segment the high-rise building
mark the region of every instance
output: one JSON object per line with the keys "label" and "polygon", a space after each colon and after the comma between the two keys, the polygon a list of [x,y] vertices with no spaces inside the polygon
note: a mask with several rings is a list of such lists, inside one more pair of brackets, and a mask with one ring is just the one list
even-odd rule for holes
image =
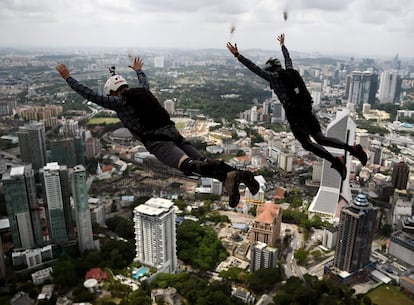
{"label": "high-rise building", "polygon": [[398,75],[397,71],[384,71],[381,75],[379,89],[379,99],[380,103],[398,103],[400,100],[402,81],[401,77]]}
{"label": "high-rise building", "polygon": [[220,181],[216,179],[211,179],[211,194],[217,195],[221,195],[222,193],[223,187],[223,183]]}
{"label": "high-rise building", "polygon": [[76,220],[78,244],[80,252],[82,253],[86,250],[90,250],[94,249],[93,233],[92,228],[91,216],[88,203],[88,194],[86,182],[86,171],[83,165],[77,165],[73,170],[71,174],[72,190],[72,195],[74,203],[75,216]]}
{"label": "high-rise building", "polygon": [[19,141],[20,154],[22,161],[32,164],[32,169],[37,170],[45,165],[47,161],[46,140],[45,131],[45,127],[43,123],[34,121],[29,124],[25,125],[19,129],[17,133]]}
{"label": "high-rise building", "polygon": [[50,153],[50,162],[56,162],[61,165],[65,165],[70,168],[74,167],[77,163],[76,164],[76,159],[74,139],[72,138],[66,138],[62,139],[54,140],[49,143]]}
{"label": "high-rise building", "polygon": [[142,263],[149,266],[156,267],[159,271],[167,273],[175,273],[177,266],[176,242],[175,211],[173,201],[161,198],[151,198],[144,204],[138,205],[134,210],[134,216],[136,248],[136,259]]}
{"label": "high-rise building", "polygon": [[283,150],[281,150],[280,153],[278,162],[279,168],[284,174],[291,174],[293,170],[293,155],[291,152]]}
{"label": "high-rise building", "polygon": [[4,174],[2,180],[4,188],[6,207],[9,219],[11,229],[12,239],[15,248],[20,249],[28,249],[42,244],[42,237],[39,208],[37,201],[35,182],[33,171],[22,166],[14,167],[8,172]]}
{"label": "high-rise building", "polygon": [[[338,216],[339,216],[340,202],[349,202],[352,197],[348,177],[343,181],[338,173],[335,169],[331,168],[331,164],[327,160],[323,160],[323,166],[321,180],[319,189],[316,195],[313,199],[309,207],[309,217],[313,217],[315,215],[331,220]],[[336,117],[327,127],[326,136],[336,138],[347,143],[352,144],[354,143],[356,125],[350,117],[349,109],[342,109],[337,112]],[[346,167],[350,169],[351,156],[343,150],[329,147],[325,148],[335,156],[346,155]]]}
{"label": "high-rise building", "polygon": [[99,139],[92,137],[90,137],[86,139],[85,144],[85,155],[87,159],[89,159],[94,158],[94,157],[99,155],[101,151],[101,145]]}
{"label": "high-rise building", "polygon": [[164,107],[167,112],[171,115],[172,114],[175,112],[175,102],[173,100],[169,99],[168,99],[164,101]]}
{"label": "high-rise building", "polygon": [[271,112],[271,106],[272,102],[271,100],[267,100],[263,102],[263,112],[261,113],[266,114],[270,114]]}
{"label": "high-rise building", "polygon": [[276,94],[272,91],[272,117],[271,122],[274,123],[281,123],[285,121],[286,119],[286,117],[284,109],[282,104],[279,100]]}
{"label": "high-rise building", "polygon": [[49,236],[54,243],[64,243],[68,241],[68,238],[73,238],[72,215],[70,203],[70,191],[68,173],[67,167],[63,165],[59,166],[57,162],[49,163],[40,170],[41,180],[43,187],[45,202],[47,207],[46,212],[49,229]]}
{"label": "high-rise building", "polygon": [[250,229],[250,244],[253,244],[258,241],[265,243],[270,246],[275,247],[277,246],[277,242],[280,238],[281,225],[282,219],[282,210],[279,205],[272,203],[265,203],[258,207],[256,217]]}
{"label": "high-rise building", "polygon": [[371,245],[373,240],[375,221],[376,223],[376,211],[370,203],[369,203],[365,194],[360,193],[351,204],[345,207],[341,211],[338,229],[338,236],[333,265],[340,270],[352,273],[364,268],[370,263]]}
{"label": "high-rise building", "polygon": [[378,87],[378,78],[377,74],[373,74],[372,72],[364,71],[353,71],[351,75],[350,88],[349,86],[348,102],[356,105],[361,106],[365,103],[374,104],[375,102],[375,95],[377,91]]}
{"label": "high-rise building", "polygon": [[250,272],[254,272],[260,269],[269,268],[275,268],[277,265],[277,249],[268,245],[265,243],[257,241],[252,245],[251,250]]}
{"label": "high-rise building", "polygon": [[391,240],[389,248],[389,254],[410,265],[414,267],[414,245],[413,241],[414,237],[414,234],[407,233],[400,230],[395,232],[391,236]]}
{"label": "high-rise building", "polygon": [[259,117],[259,113],[257,107],[258,106],[252,106],[250,113],[250,117],[249,121],[252,122],[257,122]]}
{"label": "high-rise building", "polygon": [[2,101],[0,101],[0,116],[5,116],[12,115],[14,110],[16,107],[16,100],[10,97],[2,97]]}
{"label": "high-rise building", "polygon": [[164,56],[158,56],[154,57],[154,67],[157,68],[164,68]]}
{"label": "high-rise building", "polygon": [[408,180],[410,171],[408,164],[403,161],[402,161],[395,165],[394,166],[392,173],[392,178],[391,182],[392,182],[393,187],[401,190],[405,190],[407,187]]}

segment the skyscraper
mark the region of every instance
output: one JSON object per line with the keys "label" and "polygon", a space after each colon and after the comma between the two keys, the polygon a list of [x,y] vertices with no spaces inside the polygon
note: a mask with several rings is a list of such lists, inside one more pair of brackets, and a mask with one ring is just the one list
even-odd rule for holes
{"label": "skyscraper", "polygon": [[35,226],[34,226],[31,215],[31,206],[34,207],[36,200],[35,188],[33,188],[34,184],[34,177],[29,170],[27,178],[25,175],[25,169],[22,165],[18,167],[14,167],[8,172],[4,174],[2,180],[4,188],[6,207],[11,229],[12,239],[15,249],[29,249],[36,246],[35,232],[36,230],[36,237],[40,243],[41,241],[41,235],[40,218],[35,217]]}
{"label": "skyscraper", "polygon": [[79,249],[82,254],[86,250],[94,249],[93,235],[91,217],[89,208],[88,203],[88,194],[86,182],[86,171],[83,165],[79,165],[74,167],[72,173],[72,193],[74,204],[75,213],[77,229],[77,234]]}
{"label": "skyscraper", "polygon": [[283,106],[274,92],[272,90],[272,117],[271,122],[274,123],[281,123],[285,121],[286,119],[285,111],[284,110]]}
{"label": "skyscraper", "polygon": [[272,203],[265,203],[257,208],[257,215],[251,227],[250,232],[250,244],[252,245],[257,241],[265,243],[270,246],[276,247],[278,239],[280,238],[280,234],[282,218],[282,211],[279,205]]}
{"label": "skyscraper", "polygon": [[70,201],[70,191],[68,183],[68,172],[66,166],[60,166],[55,162],[53,163],[49,163],[41,169],[40,168],[41,179],[43,186],[45,202],[47,206],[46,211],[49,229],[49,235],[53,242],[58,243],[64,243],[68,241],[68,231],[72,231],[72,223]]}
{"label": "skyscraper", "polygon": [[54,140],[49,143],[50,153],[50,162],[56,162],[61,165],[65,165],[70,168],[74,167],[77,163],[76,164],[75,146],[73,138],[66,138]]}
{"label": "skyscraper", "polygon": [[[330,162],[323,160],[323,164],[321,180],[319,189],[316,195],[313,199],[309,207],[309,217],[316,215],[332,220],[339,215],[340,200],[343,199],[348,202],[352,199],[348,177],[342,182],[340,177],[336,171],[331,166]],[[349,144],[354,143],[356,125],[350,117],[349,109],[337,110],[336,118],[327,126],[326,134],[327,136],[339,139]],[[328,147],[325,148],[335,156],[343,155],[346,154],[344,150]],[[350,169],[351,158],[347,152],[346,167]]]}
{"label": "skyscraper", "polygon": [[334,267],[347,272],[352,273],[364,268],[370,263],[371,246],[373,239],[375,220],[376,222],[376,211],[368,201],[365,194],[360,193],[352,203],[341,210],[338,232],[338,236],[334,259]]}
{"label": "skyscraper", "polygon": [[90,137],[86,139],[85,144],[85,155],[87,159],[89,159],[94,158],[94,157],[99,155],[101,151],[101,145],[99,139],[92,137]]}
{"label": "skyscraper", "polygon": [[44,166],[47,161],[46,144],[45,127],[43,123],[34,121],[22,127],[21,126],[17,133],[19,141],[20,154],[22,161],[32,164],[33,169],[37,170]]}
{"label": "skyscraper", "polygon": [[172,201],[160,198],[152,198],[143,204],[137,206],[134,210],[135,236],[136,244],[136,259],[146,265],[158,268],[159,272],[174,273],[177,267],[176,244],[175,212]]}
{"label": "skyscraper", "polygon": [[391,182],[392,182],[393,187],[401,190],[405,190],[407,187],[408,180],[410,171],[408,164],[403,161],[401,161],[397,164],[395,164],[392,173],[392,178]]}
{"label": "skyscraper", "polygon": [[365,71],[353,71],[351,75],[351,80],[349,86],[348,102],[356,105],[361,106],[365,103],[374,104],[375,102],[375,95],[378,88],[378,75],[371,72]]}
{"label": "skyscraper", "polygon": [[381,75],[379,89],[379,99],[380,103],[398,103],[400,100],[400,96],[401,90],[402,80],[397,71],[383,71]]}

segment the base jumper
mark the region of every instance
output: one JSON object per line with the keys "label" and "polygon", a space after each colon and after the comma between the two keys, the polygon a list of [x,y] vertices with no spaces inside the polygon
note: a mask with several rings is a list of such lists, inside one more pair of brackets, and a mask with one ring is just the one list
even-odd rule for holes
{"label": "base jumper", "polygon": [[256,194],[259,189],[259,185],[251,172],[238,170],[221,161],[203,158],[199,153],[177,130],[167,111],[161,105],[149,89],[149,85],[146,75],[142,70],[143,62],[141,58],[135,57],[129,67],[135,71],[138,79],[138,86],[134,88],[129,88],[128,84],[122,76],[115,74],[114,68],[110,69],[112,75],[106,82],[104,86],[104,92],[106,96],[98,93],[80,83],[70,75],[68,68],[63,64],[59,64],[55,67],[62,77],[73,90],[86,99],[105,108],[115,111],[118,117],[133,136],[140,140],[150,153],[163,163],[171,167],[178,169],[187,175],[195,175],[217,179],[223,183],[229,195],[229,205],[234,208],[240,201],[239,184],[242,182],[247,186],[252,194]]}
{"label": "base jumper", "polygon": [[[347,171],[344,160],[344,156],[335,157],[323,147],[326,146],[343,149],[347,151],[353,156],[359,159],[361,163],[365,166],[367,162],[367,156],[360,144],[351,146],[337,138],[327,137],[321,132],[321,127],[312,111],[312,98],[307,89],[302,78],[297,71],[293,69],[293,64],[286,46],[284,45],[285,35],[281,34],[277,38],[280,43],[285,62],[285,69],[283,69],[280,60],[276,58],[270,58],[263,68],[258,66],[250,60],[240,54],[236,44],[227,43],[227,48],[243,65],[256,74],[269,82],[271,88],[278,97],[283,106],[288,121],[293,134],[305,150],[309,151],[331,163],[331,167],[338,171],[343,181],[347,175]],[[314,141],[309,138],[312,137]]]}

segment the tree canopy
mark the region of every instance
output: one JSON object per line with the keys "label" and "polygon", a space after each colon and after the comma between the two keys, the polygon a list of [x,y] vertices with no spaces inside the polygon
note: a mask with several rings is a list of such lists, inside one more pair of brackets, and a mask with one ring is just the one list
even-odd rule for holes
{"label": "tree canopy", "polygon": [[177,254],[179,259],[195,268],[201,271],[213,270],[219,262],[225,259],[228,255],[225,249],[214,230],[209,227],[201,227],[199,223],[188,220],[184,220],[177,228]]}

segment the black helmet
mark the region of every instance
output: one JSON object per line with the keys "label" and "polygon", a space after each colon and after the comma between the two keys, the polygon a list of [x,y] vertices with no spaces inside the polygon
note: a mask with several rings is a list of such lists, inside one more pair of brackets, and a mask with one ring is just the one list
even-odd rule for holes
{"label": "black helmet", "polygon": [[263,68],[265,70],[270,71],[274,70],[277,67],[281,67],[281,63],[279,59],[278,58],[270,57],[266,62]]}

